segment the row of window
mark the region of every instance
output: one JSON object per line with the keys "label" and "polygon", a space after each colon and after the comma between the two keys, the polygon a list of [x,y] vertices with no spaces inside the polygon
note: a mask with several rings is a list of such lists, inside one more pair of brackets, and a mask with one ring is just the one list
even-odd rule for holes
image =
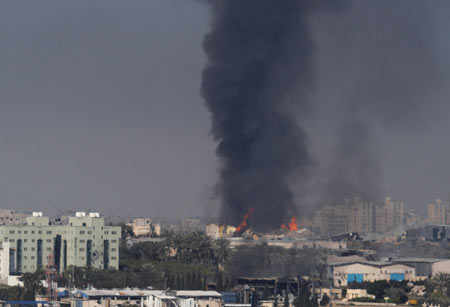
{"label": "row of window", "polygon": [[[47,244],[48,243],[52,243],[54,241],[51,239],[46,239]],[[10,239],[9,242],[14,243],[15,241],[15,239]],[[28,242],[28,239],[23,239],[23,242],[26,243]],[[31,239],[31,242],[34,243],[37,241],[35,239]],[[8,237],[5,237],[4,240],[7,241],[8,239]]]}
{"label": "row of window", "polygon": [[[9,233],[11,234],[15,234],[15,230],[10,230]],[[28,230],[24,230],[23,232],[24,234],[28,234]],[[52,234],[52,231],[46,231],[46,234]],[[38,234],[42,234],[43,232],[44,231],[40,230],[39,229]],[[20,230],[17,231],[18,234],[22,234],[22,231]],[[35,231],[33,230],[30,231],[31,234],[35,234]]]}

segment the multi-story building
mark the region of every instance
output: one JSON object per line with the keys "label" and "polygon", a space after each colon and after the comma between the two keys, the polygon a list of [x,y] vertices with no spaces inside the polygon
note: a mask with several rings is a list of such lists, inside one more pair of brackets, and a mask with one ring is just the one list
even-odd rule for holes
{"label": "multi-story building", "polygon": [[399,225],[403,225],[404,221],[404,206],[403,202],[394,201],[389,197],[387,197],[384,204],[375,207],[375,221],[376,219],[375,228],[375,232],[382,233],[393,229]]}
{"label": "multi-story building", "polygon": [[135,218],[134,220],[133,218],[132,229],[135,236],[149,236],[153,235],[160,236],[161,232],[161,224],[157,223],[153,223],[151,219],[149,218]]}
{"label": "multi-story building", "polygon": [[427,206],[427,219],[428,223],[433,224],[443,225],[446,224],[450,224],[450,208],[448,203],[446,203],[439,199],[437,199],[435,203],[429,203]]}
{"label": "multi-story building", "polygon": [[393,201],[387,197],[384,204],[377,206],[370,202],[364,201],[356,197],[357,198],[345,200],[344,205],[326,206],[316,212],[314,219],[315,228],[321,233],[334,234],[349,232],[369,233],[374,232],[384,232],[392,229],[399,225],[402,225],[404,220],[404,206],[402,202]]}
{"label": "multi-story building", "polygon": [[105,226],[104,219],[97,213],[76,212],[76,216],[69,217],[66,224],[49,224],[49,217],[44,217],[41,212],[34,212],[32,216],[27,217],[25,225],[9,225],[0,226],[0,241],[9,242],[11,250],[10,265],[10,271],[15,273],[34,272],[39,269],[43,269],[48,265],[54,265],[59,272],[70,266],[87,267],[102,269],[114,268],[118,270],[119,260],[119,242],[121,235],[121,226]]}
{"label": "multi-story building", "polygon": [[25,212],[12,210],[8,209],[0,209],[0,225],[14,225],[25,224],[26,220],[26,217],[30,216],[31,214]]}

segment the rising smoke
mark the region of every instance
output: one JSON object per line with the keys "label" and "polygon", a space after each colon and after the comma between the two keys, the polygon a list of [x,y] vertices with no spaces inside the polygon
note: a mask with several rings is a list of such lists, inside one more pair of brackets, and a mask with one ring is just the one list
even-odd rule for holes
{"label": "rising smoke", "polygon": [[314,143],[319,143],[326,138],[330,148],[320,148],[322,152],[328,152],[329,162],[321,161],[319,195],[319,202],[331,204],[356,196],[372,201],[380,201],[386,196],[381,161],[384,156],[388,156],[393,148],[385,147],[377,135],[390,136],[397,133],[408,134],[424,131],[430,122],[430,113],[441,101],[432,96],[438,95],[439,88],[443,88],[443,71],[436,55],[437,44],[430,12],[429,2],[414,0],[402,0],[396,1],[381,0],[377,1],[352,1],[349,9],[337,15],[321,15],[315,22],[314,33],[318,46],[318,88],[316,97],[311,98],[318,114],[314,129],[319,125],[327,127],[325,134],[310,136]]}
{"label": "rising smoke", "polygon": [[[320,194],[316,206],[356,196],[376,201],[382,198],[383,191],[379,143],[373,133],[373,129],[414,130],[424,121],[430,89],[434,89],[441,78],[433,52],[433,40],[424,2],[414,0],[353,1],[344,3],[352,9],[314,19],[317,11],[343,1],[261,0],[203,0],[210,5],[212,12],[211,30],[204,39],[204,47],[207,57],[207,65],[203,72],[202,93],[212,117],[212,133],[218,144],[216,152],[221,164],[217,190],[221,200],[221,222],[237,225],[250,208],[255,208],[250,224],[258,230],[277,228],[297,213],[289,183],[294,175],[309,179],[319,177],[316,193]],[[316,72],[320,83],[313,101],[316,120],[314,125],[329,125],[328,138],[317,135],[299,125],[293,110],[308,110]],[[321,149],[328,153],[328,161],[322,161],[311,148],[309,142],[318,143],[331,138],[332,148]],[[304,188],[300,187],[300,198],[297,194],[297,204],[308,198]],[[313,65],[317,59],[320,67],[317,71]]]}
{"label": "rising smoke", "polygon": [[[313,44],[309,29],[309,15],[318,8],[317,1],[279,0],[213,0],[208,2],[212,10],[212,23],[210,32],[204,39],[204,49],[207,55],[207,65],[203,72],[202,91],[206,104],[212,115],[212,133],[218,144],[216,151],[221,163],[220,178],[217,188],[221,201],[221,214],[222,222],[236,225],[250,208],[255,208],[250,224],[259,231],[278,227],[296,213],[289,181],[295,172],[305,172],[310,162],[306,138],[291,110],[286,96],[295,85],[307,92],[312,84],[312,67]],[[306,94],[297,104],[307,104]]]}

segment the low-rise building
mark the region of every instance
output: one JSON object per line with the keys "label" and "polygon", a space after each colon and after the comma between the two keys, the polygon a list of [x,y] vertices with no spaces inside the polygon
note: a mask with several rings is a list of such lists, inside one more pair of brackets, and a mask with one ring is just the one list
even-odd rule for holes
{"label": "low-rise building", "polygon": [[66,299],[73,307],[104,307],[128,305],[136,305],[144,307],[172,307],[176,306],[181,307],[221,307],[221,294],[215,291],[175,291],[147,290],[120,289],[118,290],[81,290],[76,292],[73,297]]}
{"label": "low-rise building", "polygon": [[160,236],[161,232],[161,224],[157,223],[153,223],[151,219],[149,218],[134,218],[133,221],[132,226],[132,230],[135,236],[151,236],[153,235]]}
{"label": "low-rise building", "polygon": [[346,286],[350,283],[355,282],[373,282],[379,280],[396,280],[400,281],[405,280],[415,280],[415,267],[407,264],[401,263],[374,261],[357,261],[351,262],[329,264],[329,272],[333,280],[333,284],[337,287]]}
{"label": "low-rise building", "polygon": [[396,263],[403,263],[415,267],[416,276],[426,278],[436,276],[441,273],[450,274],[450,259],[428,258],[399,258],[397,259],[391,260]]}

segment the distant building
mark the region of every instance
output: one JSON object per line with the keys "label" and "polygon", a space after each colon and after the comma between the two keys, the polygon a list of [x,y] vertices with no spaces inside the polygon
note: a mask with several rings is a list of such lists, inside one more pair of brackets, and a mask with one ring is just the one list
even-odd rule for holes
{"label": "distant building", "polygon": [[30,216],[32,214],[8,209],[0,209],[0,225],[16,225],[25,224],[26,222],[26,217]]}
{"label": "distant building", "polygon": [[210,237],[215,239],[222,238],[227,238],[232,237],[235,231],[236,231],[236,227],[228,225],[218,225],[214,223],[211,223],[206,225],[205,230],[206,235]]}
{"label": "distant building", "polygon": [[384,204],[379,206],[375,206],[375,215],[376,213],[375,219],[376,223],[375,224],[375,232],[379,233],[383,233],[393,229],[400,225],[403,225],[404,221],[404,206],[403,202],[394,201],[393,202],[391,198],[387,197]]}
{"label": "distant building", "polygon": [[157,223],[153,223],[151,219],[149,218],[134,218],[133,221],[132,226],[132,230],[135,236],[150,236],[154,235],[159,236],[161,235],[161,224]]}
{"label": "distant building", "polygon": [[450,208],[449,203],[443,202],[442,200],[438,199],[437,199],[435,203],[429,203],[427,206],[427,222],[431,224],[435,224],[439,225],[450,224]]}
{"label": "distant building", "polygon": [[439,275],[441,273],[450,274],[450,259],[423,258],[399,258],[391,261],[398,263],[402,263],[410,265],[415,267],[416,272],[416,276],[426,278]]}
{"label": "distant building", "polygon": [[335,287],[346,286],[350,283],[355,282],[363,282],[367,281],[371,282],[379,280],[396,280],[400,281],[405,280],[415,280],[415,266],[402,263],[386,262],[364,261],[356,261],[354,262],[347,262],[343,263],[329,264],[329,272],[333,280],[333,283]]}
{"label": "distant building", "polygon": [[316,212],[314,219],[314,229],[323,234],[336,234],[352,232],[365,233],[377,232],[382,233],[391,230],[404,223],[404,206],[403,202],[394,201],[390,198],[386,198],[385,204],[379,205],[375,205],[371,202],[365,201],[357,197],[345,200],[344,204],[332,206],[326,206]]}
{"label": "distant building", "polygon": [[118,290],[81,290],[76,292],[73,298],[65,300],[70,302],[72,306],[86,307],[103,306],[111,306],[134,305],[145,307],[171,307],[175,306],[186,307],[221,307],[221,294],[215,291],[172,291],[150,290],[140,290],[120,289]]}
{"label": "distant building", "polygon": [[119,241],[121,237],[121,227],[115,226],[105,226],[104,219],[97,213],[76,212],[76,216],[69,217],[66,224],[49,224],[49,217],[44,217],[41,212],[34,212],[32,216],[26,217],[26,225],[6,226],[0,226],[0,241],[4,243],[9,242],[10,246],[10,273],[17,273],[34,272],[40,269],[44,269],[48,264],[53,264],[60,273],[69,266],[90,267],[101,269],[113,268],[118,269],[119,261]]}

